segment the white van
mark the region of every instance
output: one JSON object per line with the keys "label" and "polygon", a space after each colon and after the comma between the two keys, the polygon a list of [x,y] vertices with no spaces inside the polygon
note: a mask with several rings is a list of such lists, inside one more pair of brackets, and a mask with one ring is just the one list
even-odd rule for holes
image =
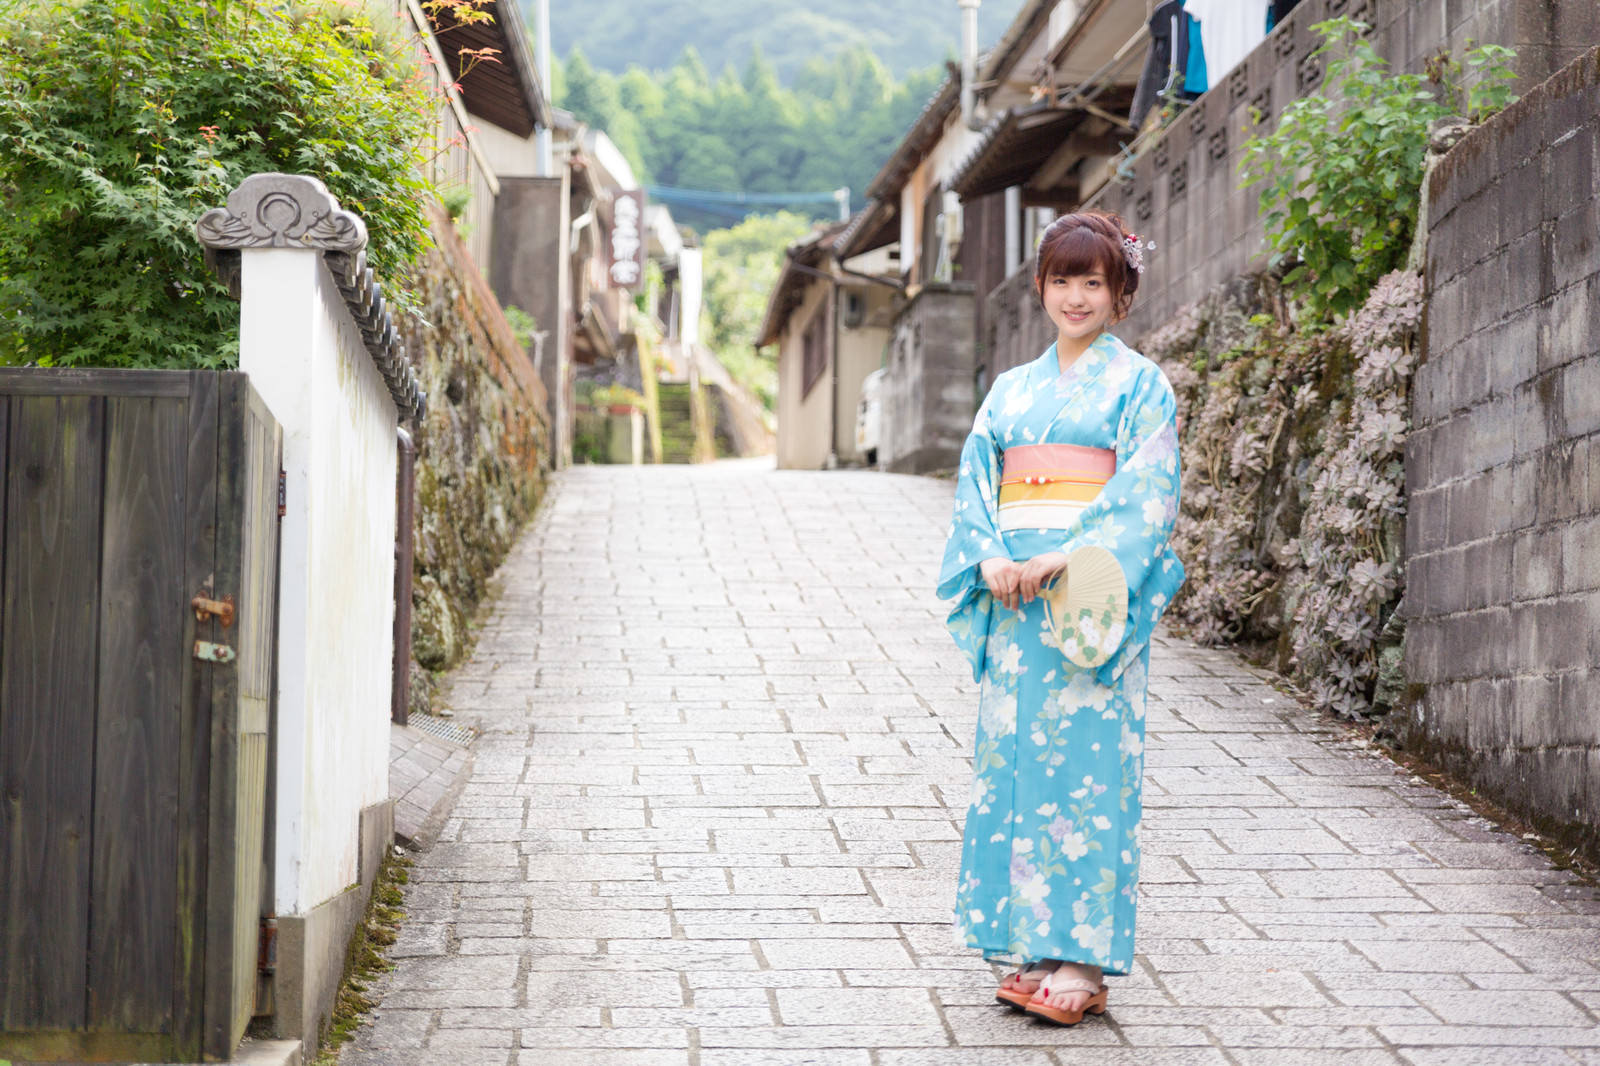
{"label": "white van", "polygon": [[856,449],[868,466],[876,466],[880,439],[881,411],[880,397],[883,381],[887,372],[887,368],[880,368],[867,375],[862,382],[856,421]]}

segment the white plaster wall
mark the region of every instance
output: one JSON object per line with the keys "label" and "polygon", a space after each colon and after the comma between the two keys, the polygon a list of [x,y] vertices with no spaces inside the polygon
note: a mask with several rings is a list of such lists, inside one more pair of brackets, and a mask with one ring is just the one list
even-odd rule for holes
{"label": "white plaster wall", "polygon": [[[828,454],[828,406],[831,394],[828,367],[824,369],[809,393],[803,396],[803,340],[804,330],[825,300],[830,285],[818,278],[809,285],[801,305],[791,317],[779,343],[779,370],[777,462],[780,468],[801,469],[819,469],[825,465]],[[832,324],[824,325],[831,340]]]}
{"label": "white plaster wall", "polygon": [[844,291],[854,291],[865,303],[865,315],[859,328],[840,328],[838,350],[838,417],[835,427],[835,451],[841,460],[854,461],[863,459],[856,446],[856,421],[862,383],[867,375],[883,366],[889,334],[887,324],[892,290],[884,286],[870,285]]}
{"label": "white plaster wall", "polygon": [[510,131],[475,115],[476,137],[489,166],[497,177],[527,177],[538,176],[536,135],[521,137]]}
{"label": "white plaster wall", "polygon": [[283,427],[286,511],[282,524],[279,619],[279,714],[275,907],[280,915],[304,914],[354,884],[359,876],[359,811],[387,798],[393,610],[392,579],[394,533],[397,412],[319,253],[299,250],[244,251],[242,259],[241,365]]}
{"label": "white plaster wall", "polygon": [[[908,179],[901,191],[900,237],[901,265],[914,271],[921,260],[924,206],[930,190],[936,185],[948,181],[981,140],[981,132],[967,129],[958,109],[947,119],[943,134]],[[916,283],[927,282],[922,278],[915,278]]]}
{"label": "white plaster wall", "polygon": [[682,342],[687,346],[699,343],[703,293],[703,273],[702,250],[698,248],[683,248],[679,254],[679,275],[681,306],[680,333]]}

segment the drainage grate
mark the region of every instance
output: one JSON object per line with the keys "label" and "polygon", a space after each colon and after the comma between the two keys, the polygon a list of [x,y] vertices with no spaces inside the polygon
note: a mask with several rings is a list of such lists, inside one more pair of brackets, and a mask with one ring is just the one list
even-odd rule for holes
{"label": "drainage grate", "polygon": [[407,724],[437,738],[462,746],[470,745],[477,734],[475,730],[434,715],[414,713],[408,716]]}

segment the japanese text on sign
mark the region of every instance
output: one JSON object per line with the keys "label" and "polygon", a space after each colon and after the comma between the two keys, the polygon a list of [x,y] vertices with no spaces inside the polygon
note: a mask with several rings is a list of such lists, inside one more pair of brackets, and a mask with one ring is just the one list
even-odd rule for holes
{"label": "japanese text on sign", "polygon": [[613,203],[613,220],[609,237],[610,259],[609,275],[611,287],[632,289],[638,287],[644,278],[645,248],[642,230],[644,194],[641,189],[618,193]]}

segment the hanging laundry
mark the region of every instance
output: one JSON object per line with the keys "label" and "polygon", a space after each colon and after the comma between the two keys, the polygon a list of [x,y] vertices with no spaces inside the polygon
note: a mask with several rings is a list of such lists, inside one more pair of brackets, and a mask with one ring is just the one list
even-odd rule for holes
{"label": "hanging laundry", "polygon": [[1274,0],[1269,9],[1267,27],[1269,32],[1285,19],[1298,5],[1301,0]]}
{"label": "hanging laundry", "polygon": [[1206,92],[1209,87],[1208,66],[1200,24],[1192,14],[1185,14],[1184,31],[1187,41],[1187,53],[1183,68],[1185,72],[1184,91],[1191,96],[1197,96]]}
{"label": "hanging laundry", "polygon": [[1183,80],[1187,60],[1188,20],[1182,8],[1182,0],[1164,0],[1156,6],[1148,24],[1151,42],[1147,60],[1137,85],[1130,113],[1130,124],[1137,129],[1150,111],[1173,86],[1173,82]]}
{"label": "hanging laundry", "polygon": [[1185,6],[1190,15],[1199,21],[1199,34],[1203,44],[1208,85],[1216,85],[1265,38],[1268,12],[1273,0],[1186,0]]}

